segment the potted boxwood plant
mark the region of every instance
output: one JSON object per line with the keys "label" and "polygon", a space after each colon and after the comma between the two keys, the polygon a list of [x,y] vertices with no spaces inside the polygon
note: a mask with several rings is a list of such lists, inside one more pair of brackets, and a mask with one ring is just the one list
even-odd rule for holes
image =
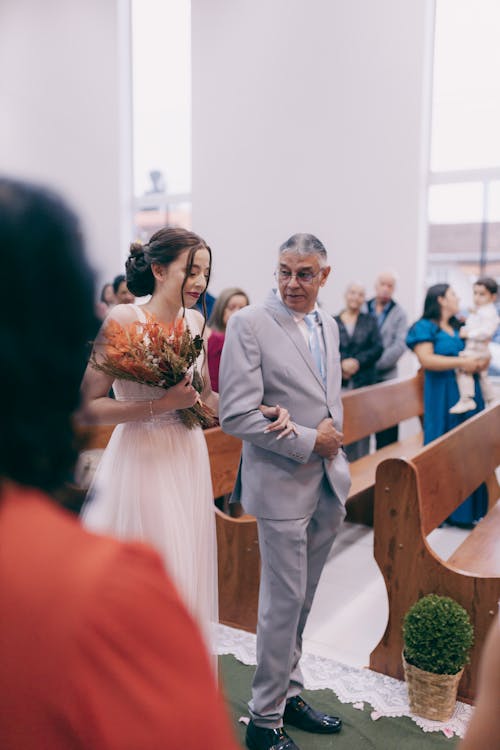
{"label": "potted boxwood plant", "polygon": [[470,649],[473,643],[473,629],[467,611],[452,598],[431,594],[420,599],[408,610],[403,623],[403,663],[409,698],[410,708],[413,713],[426,718],[443,721],[451,717],[455,705],[458,686],[465,665],[468,661]]}

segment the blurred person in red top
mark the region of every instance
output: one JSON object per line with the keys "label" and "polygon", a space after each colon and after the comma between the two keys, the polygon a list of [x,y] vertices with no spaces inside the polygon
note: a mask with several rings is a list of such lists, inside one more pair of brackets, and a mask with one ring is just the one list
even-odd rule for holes
{"label": "blurred person in red top", "polygon": [[[82,254],[80,227],[73,214],[52,193],[7,179],[0,179],[0,258],[5,284],[1,298],[0,369],[2,373],[0,442],[0,747],[10,750],[162,750],[210,748],[233,750],[237,747],[198,631],[179,599],[156,553],[141,544],[127,544],[89,533],[50,497],[70,477],[75,456],[71,416],[79,405],[79,386],[86,363],[86,344],[95,329],[93,276]],[[57,299],[46,298],[41,305],[33,291],[41,286],[59,289]]]}
{"label": "blurred person in red top", "polygon": [[475,709],[462,742],[458,746],[457,750],[500,750],[500,713],[498,709],[500,702],[500,616],[497,616],[491,626],[484,644],[479,669],[478,692],[475,704]]}
{"label": "blurred person in red top", "polygon": [[232,287],[223,290],[218,296],[215,302],[208,324],[211,332],[207,345],[207,358],[212,390],[219,392],[219,369],[222,350],[224,343],[226,327],[229,319],[233,314],[249,304],[249,299],[245,292],[238,288]]}

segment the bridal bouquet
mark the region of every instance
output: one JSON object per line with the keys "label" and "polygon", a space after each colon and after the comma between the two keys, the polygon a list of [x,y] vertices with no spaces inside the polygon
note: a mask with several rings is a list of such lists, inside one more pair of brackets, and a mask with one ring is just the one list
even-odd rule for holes
{"label": "bridal bouquet", "polygon": [[[161,387],[166,389],[180,382],[189,371],[193,372],[192,385],[200,393],[202,389],[202,379],[196,368],[196,360],[202,349],[203,343],[201,336],[197,335],[193,338],[181,319],[167,327],[157,321],[149,314],[146,323],[137,320],[127,325],[122,325],[114,320],[110,320],[104,330],[105,346],[97,358],[94,351],[91,361],[93,367],[117,379],[129,380],[146,385]],[[203,428],[212,427],[217,423],[215,415],[211,409],[200,400],[194,406],[179,410],[182,421],[189,429],[199,425]]]}

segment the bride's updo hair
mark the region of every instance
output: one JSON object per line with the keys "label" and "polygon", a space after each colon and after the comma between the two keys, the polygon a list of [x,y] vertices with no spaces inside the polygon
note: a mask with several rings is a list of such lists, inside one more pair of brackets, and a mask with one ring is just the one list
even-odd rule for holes
{"label": "bride's updo hair", "polygon": [[126,262],[126,280],[128,289],[136,296],[144,296],[152,293],[154,289],[154,278],[152,272],[150,263],[146,260],[143,245],[139,242],[135,242],[130,245],[129,257]]}
{"label": "bride's updo hair", "polygon": [[171,265],[183,252],[188,251],[186,279],[189,274],[196,251],[203,248],[207,249],[211,257],[210,249],[203,239],[196,234],[183,228],[171,227],[165,227],[154,233],[147,244],[143,245],[139,242],[131,243],[129,256],[126,262],[126,272],[127,288],[137,297],[148,295],[154,293],[155,281],[151,267],[153,263],[165,266]]}

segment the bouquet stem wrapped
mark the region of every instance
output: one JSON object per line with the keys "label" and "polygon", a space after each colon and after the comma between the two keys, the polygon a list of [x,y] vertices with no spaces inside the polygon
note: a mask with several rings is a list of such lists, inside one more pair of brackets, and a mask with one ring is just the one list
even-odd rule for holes
{"label": "bouquet stem wrapped", "polygon": [[[103,334],[105,340],[104,351],[94,351],[91,361],[93,367],[116,379],[130,380],[138,383],[167,389],[181,381],[190,369],[193,373],[192,385],[200,394],[204,383],[196,368],[196,361],[203,347],[203,341],[200,335],[192,336],[182,318],[176,320],[174,324],[166,326],[155,320],[151,315],[147,315],[147,322],[135,321],[124,326],[112,319],[106,325]],[[200,400],[194,406],[178,410],[182,420],[188,429],[200,426],[205,428],[214,426],[217,422],[214,412]]]}

